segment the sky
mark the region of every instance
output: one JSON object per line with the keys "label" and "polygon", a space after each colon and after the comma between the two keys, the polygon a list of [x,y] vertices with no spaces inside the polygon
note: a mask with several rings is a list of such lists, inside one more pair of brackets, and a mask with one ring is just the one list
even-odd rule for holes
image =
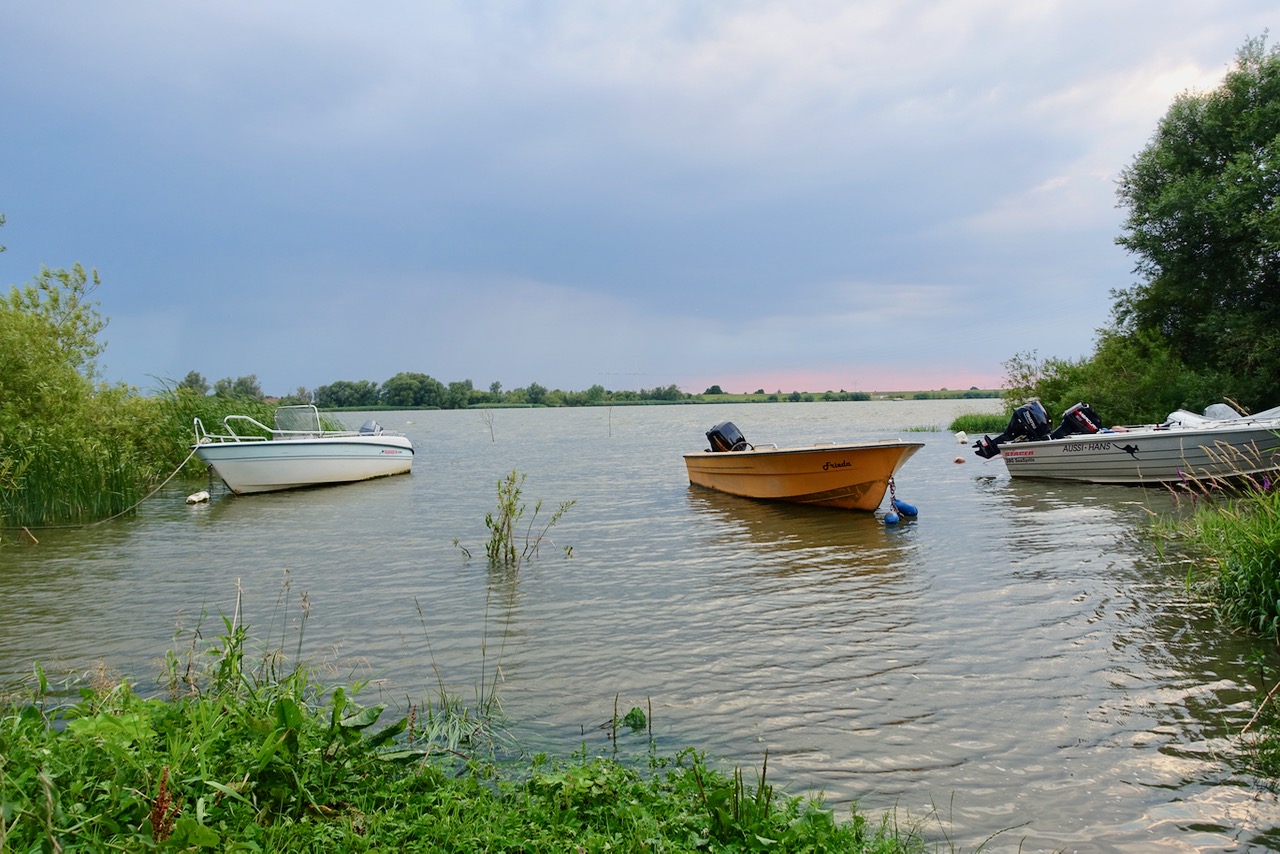
{"label": "sky", "polygon": [[1265,35],[1277,15],[1274,1],[798,0],[791,2],[387,0],[383,2],[74,2],[43,0],[0,10],[0,246],[0,287],[30,282],[43,267],[97,269],[105,378],[152,392],[197,371],[209,381],[255,375],[267,395],[410,372],[508,390],[536,383],[555,390],[723,387],[724,392],[1000,388],[1010,357],[1083,358],[1110,317],[1114,291],[1135,284],[1135,260],[1115,244],[1126,216],[1115,195],[1117,176],[1143,148],[1177,95],[1214,89],[1247,39]]}

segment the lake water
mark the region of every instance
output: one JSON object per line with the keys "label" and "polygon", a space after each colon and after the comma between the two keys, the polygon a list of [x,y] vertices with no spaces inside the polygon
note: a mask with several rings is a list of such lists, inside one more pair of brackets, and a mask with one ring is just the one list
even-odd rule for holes
{"label": "lake water", "polygon": [[[842,818],[853,800],[866,812],[924,819],[930,837],[959,848],[1030,851],[1262,850],[1280,846],[1280,805],[1222,759],[1251,714],[1259,649],[1277,666],[1274,646],[1234,635],[1186,591],[1186,565],[1146,536],[1151,513],[1174,508],[1164,491],[1011,481],[1000,461],[979,461],[946,430],[956,413],[998,410],[997,401],[868,402],[377,413],[386,428],[406,431],[418,449],[413,476],[300,492],[235,498],[218,485],[209,504],[188,506],[183,499],[205,483],[173,485],[143,504],[135,517],[84,529],[37,531],[38,545],[7,531],[0,549],[0,680],[23,679],[37,660],[50,672],[88,672],[100,665],[153,688],[166,650],[185,647],[195,626],[213,638],[242,590],[243,614],[257,638],[324,664],[330,679],[376,678],[363,697],[399,705],[435,695],[439,679],[466,700],[496,679],[517,740],[530,751],[614,751],[606,725],[615,711],[652,706],[653,739],[662,754],[693,745],[753,776],[768,752],[769,779],[793,794],[823,793]],[[890,528],[874,515],[756,503],[690,487],[680,454],[705,446],[703,432],[720,420],[733,420],[752,442],[788,444],[899,436],[927,443],[897,476],[897,495],[919,507],[919,519]],[[496,507],[496,482],[515,468],[525,474],[526,522],[541,499],[543,521],[563,501],[577,501],[517,576],[487,568],[484,517]],[[616,750],[643,756],[651,735],[623,730]]]}

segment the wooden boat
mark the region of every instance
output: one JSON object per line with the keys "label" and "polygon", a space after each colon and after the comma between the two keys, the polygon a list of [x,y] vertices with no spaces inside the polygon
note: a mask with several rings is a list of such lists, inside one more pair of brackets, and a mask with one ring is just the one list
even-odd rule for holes
{"label": "wooden boat", "polygon": [[232,492],[239,494],[258,493],[358,481],[411,472],[414,452],[411,441],[401,434],[386,432],[372,419],[356,431],[325,430],[314,405],[280,407],[275,414],[276,427],[270,428],[247,415],[228,415],[223,420],[223,433],[208,433],[199,418],[194,419],[196,442],[192,447],[195,455],[210,466]]}
{"label": "wooden boat", "polygon": [[1160,424],[1104,428],[1089,405],[1081,403],[1068,409],[1057,429],[1051,431],[1041,403],[1033,401],[1016,410],[1008,428],[997,438],[986,437],[973,444],[978,457],[1002,456],[1010,476],[1081,481],[1094,483],[1155,486],[1264,476],[1280,472],[1280,407],[1251,416],[1242,415],[1224,404],[1214,405],[1203,415],[1180,410]]}
{"label": "wooden boat", "polygon": [[722,422],[708,431],[709,449],[684,455],[690,484],[744,497],[874,512],[880,505],[895,473],[924,444],[893,439],[853,443],[834,443],[797,447],[749,444],[731,422]]}

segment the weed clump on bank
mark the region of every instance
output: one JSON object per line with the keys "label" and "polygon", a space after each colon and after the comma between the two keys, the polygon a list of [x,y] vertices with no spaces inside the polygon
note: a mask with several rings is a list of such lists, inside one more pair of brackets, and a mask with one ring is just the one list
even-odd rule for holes
{"label": "weed clump on bank", "polygon": [[695,750],[650,761],[647,771],[589,755],[501,763],[481,745],[442,737],[442,733],[474,730],[450,726],[443,717],[467,713],[443,701],[431,714],[410,713],[390,723],[382,721],[386,706],[357,704],[358,684],[349,688],[324,686],[302,665],[287,667],[280,652],[251,655],[248,630],[227,619],[225,632],[206,650],[168,658],[169,699],[142,697],[126,682],[82,688],[74,705],[58,705],[42,671],[21,701],[9,700],[0,712],[0,850],[412,850],[627,851],[748,850],[905,852],[923,850],[917,833],[855,814],[841,823],[816,800],[781,796],[761,771],[756,786],[710,768]]}

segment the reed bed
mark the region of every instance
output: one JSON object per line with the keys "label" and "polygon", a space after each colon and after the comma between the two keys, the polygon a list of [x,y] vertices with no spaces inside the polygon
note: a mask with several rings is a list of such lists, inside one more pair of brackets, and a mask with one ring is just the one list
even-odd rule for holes
{"label": "reed bed", "polygon": [[996,414],[969,413],[959,415],[948,427],[951,433],[962,432],[976,436],[986,433],[1000,434],[1008,426],[1009,414]]}
{"label": "reed bed", "polygon": [[102,440],[73,438],[29,445],[16,453],[11,452],[0,461],[0,518],[8,526],[37,527],[66,524],[79,524],[109,517],[128,511],[141,499],[147,481],[140,474],[136,459],[121,445]]}
{"label": "reed bed", "polygon": [[193,419],[199,416],[206,425],[219,425],[226,414],[246,413],[270,425],[274,406],[263,402],[198,395],[179,389],[146,399],[120,390],[105,390],[58,424],[56,429],[38,424],[11,429],[0,447],[0,526],[13,529],[85,524],[127,513],[155,486],[181,468],[192,477],[203,474],[203,465],[191,457],[190,447],[194,440]]}
{"label": "reed bed", "polygon": [[[185,389],[168,390],[152,399],[155,412],[151,423],[152,441],[149,447],[149,455],[157,469],[171,471],[188,459],[190,446],[195,441],[193,420],[198,417],[210,432],[219,432],[225,415],[234,414],[248,415],[269,426],[273,423],[275,405],[251,398],[228,398],[194,393]],[[196,460],[189,460],[187,464],[191,472],[203,472],[203,464]]]}

